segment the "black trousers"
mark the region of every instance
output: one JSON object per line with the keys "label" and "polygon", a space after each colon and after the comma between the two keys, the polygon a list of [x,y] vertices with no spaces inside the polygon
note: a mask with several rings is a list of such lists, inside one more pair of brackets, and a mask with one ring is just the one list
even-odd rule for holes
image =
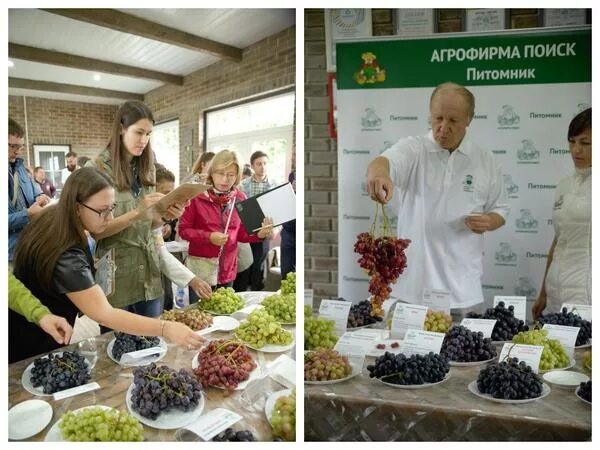
{"label": "black trousers", "polygon": [[269,240],[257,243],[251,243],[251,247],[253,255],[253,263],[250,269],[250,286],[252,291],[260,291],[264,289],[264,275],[265,261],[269,248]]}

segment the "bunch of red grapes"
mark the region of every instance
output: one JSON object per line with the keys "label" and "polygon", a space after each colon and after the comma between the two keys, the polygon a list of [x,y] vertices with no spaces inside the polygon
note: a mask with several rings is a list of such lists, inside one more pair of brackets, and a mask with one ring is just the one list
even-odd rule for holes
{"label": "bunch of red grapes", "polygon": [[407,265],[407,261],[405,251],[411,241],[407,239],[401,239],[389,236],[384,236],[376,238],[370,233],[364,232],[357,235],[357,240],[354,246],[354,251],[360,255],[358,262],[361,268],[365,269],[370,277],[369,287],[369,291],[372,295],[371,301],[373,305],[374,314],[383,315],[382,303],[389,297],[391,291],[391,284],[396,282],[400,274],[402,274]]}
{"label": "bunch of red grapes", "polygon": [[209,345],[202,349],[198,355],[198,367],[193,371],[204,387],[212,386],[222,388],[228,390],[234,390],[240,382],[248,380],[251,371],[255,369],[257,365],[253,359],[247,348],[242,342],[220,339],[212,341]]}

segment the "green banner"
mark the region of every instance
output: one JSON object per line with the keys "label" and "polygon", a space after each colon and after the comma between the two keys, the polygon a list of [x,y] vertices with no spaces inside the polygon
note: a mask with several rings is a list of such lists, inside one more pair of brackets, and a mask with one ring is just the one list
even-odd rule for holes
{"label": "green banner", "polygon": [[360,42],[337,42],[337,89],[367,89],[425,87],[432,87],[448,80],[467,86],[557,83],[591,82],[592,55],[591,50],[591,29],[564,31],[549,31],[537,33],[507,34],[455,37],[444,37],[427,39],[377,40],[373,39]]}

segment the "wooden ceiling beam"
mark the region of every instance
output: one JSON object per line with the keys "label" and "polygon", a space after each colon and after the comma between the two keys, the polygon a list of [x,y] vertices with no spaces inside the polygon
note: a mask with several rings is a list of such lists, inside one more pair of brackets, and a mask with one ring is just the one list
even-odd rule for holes
{"label": "wooden ceiling beam", "polygon": [[27,46],[9,42],[9,57],[12,58],[72,68],[130,77],[160,81],[166,83],[181,86],[183,85],[183,76],[176,75],[150,70],[85,57],[39,48]]}
{"label": "wooden ceiling beam", "polygon": [[73,94],[85,96],[92,96],[110,98],[115,98],[127,100],[144,100],[144,95],[141,94],[104,89],[75,85],[44,81],[9,77],[9,88],[15,88]]}
{"label": "wooden ceiling beam", "polygon": [[204,38],[125,13],[112,9],[66,9],[55,8],[41,10],[65,17],[126,33],[141,36],[145,38],[193,50],[211,54],[220,58],[235,61],[241,61],[242,55],[242,49]]}

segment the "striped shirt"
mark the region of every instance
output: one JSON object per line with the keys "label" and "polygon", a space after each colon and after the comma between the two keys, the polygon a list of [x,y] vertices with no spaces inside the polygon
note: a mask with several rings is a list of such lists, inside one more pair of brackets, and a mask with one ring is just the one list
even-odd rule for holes
{"label": "striped shirt", "polygon": [[277,182],[270,180],[266,176],[263,181],[256,181],[253,176],[248,178],[247,178],[240,183],[240,189],[245,193],[248,198],[253,197],[257,195],[267,191],[277,186]]}

